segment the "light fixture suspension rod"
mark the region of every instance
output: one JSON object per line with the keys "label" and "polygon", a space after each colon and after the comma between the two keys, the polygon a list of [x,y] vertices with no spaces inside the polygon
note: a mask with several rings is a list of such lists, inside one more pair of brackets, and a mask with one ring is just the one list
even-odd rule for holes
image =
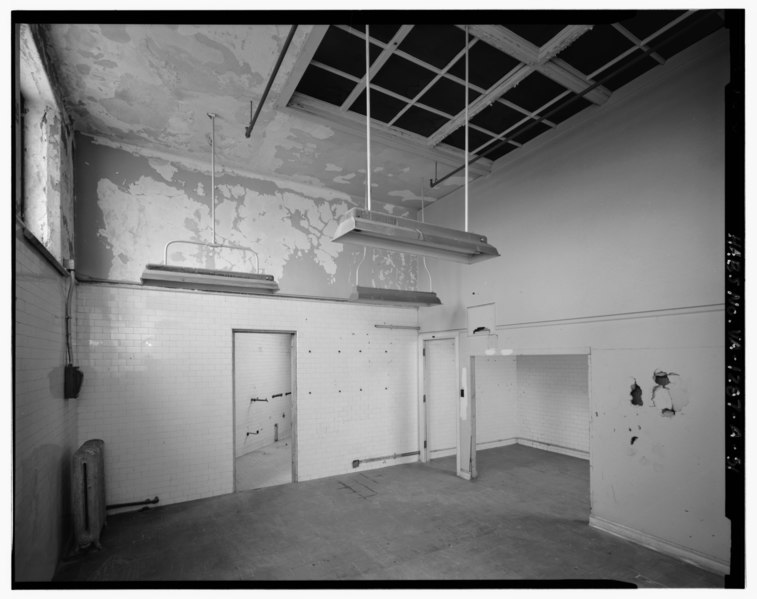
{"label": "light fixture suspension rod", "polygon": [[468,125],[469,84],[469,54],[468,50],[469,34],[469,25],[466,25],[465,30],[465,115],[464,119],[465,127],[465,157],[464,182],[465,212],[465,232],[469,232],[469,224],[468,217],[469,213],[468,206],[468,168],[469,164],[468,159],[469,146]]}
{"label": "light fixture suspension rod", "polygon": [[212,243],[216,245],[216,230],[215,207],[215,121],[216,113],[207,113],[207,115],[211,120],[211,209],[212,231]]}
{"label": "light fixture suspension rod", "polygon": [[245,129],[245,137],[249,138],[262,107],[265,101],[285,55],[294,35],[297,26],[296,24],[291,27],[289,34],[286,39],[268,82],[254,114],[249,124]]}
{"label": "light fixture suspension rod", "polygon": [[366,76],[366,127],[367,149],[367,162],[366,171],[367,175],[366,182],[366,210],[371,211],[371,172],[370,149],[370,75],[369,44],[369,25],[366,23],[365,50]]}
{"label": "light fixture suspension rod", "polygon": [[[560,111],[570,106],[609,80],[632,67],[642,60],[651,56],[659,47],[669,44],[686,33],[694,27],[703,24],[704,20],[711,16],[712,12],[704,10],[699,18],[693,17],[679,30],[675,32],[658,44],[646,44],[644,48],[638,48],[641,52],[631,60],[616,69],[612,70],[603,77],[581,91],[569,97],[566,102],[552,107],[548,112],[538,116],[517,131],[517,135],[522,135]],[[505,136],[500,142],[495,144],[474,157],[469,161],[465,160],[467,165],[472,165],[492,152],[504,146],[511,140],[513,136]],[[430,182],[430,187],[433,188],[463,170],[464,166],[461,165],[440,178]]]}

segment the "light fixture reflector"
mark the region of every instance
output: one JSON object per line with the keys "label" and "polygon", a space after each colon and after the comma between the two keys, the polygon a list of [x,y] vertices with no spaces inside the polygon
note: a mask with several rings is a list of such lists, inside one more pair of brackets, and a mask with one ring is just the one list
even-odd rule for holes
{"label": "light fixture reflector", "polygon": [[349,210],[342,218],[336,230],[333,241],[341,243],[380,248],[439,258],[468,264],[500,256],[498,250],[488,243],[486,236],[429,224],[410,219],[367,210],[355,207]]}
{"label": "light fixture reflector", "polygon": [[380,288],[357,286],[349,299],[360,302],[380,304],[403,305],[430,306],[440,305],[441,301],[434,292]]}
{"label": "light fixture reflector", "polygon": [[278,291],[279,287],[272,275],[213,270],[198,268],[171,266],[160,264],[148,264],[141,277],[142,283],[166,287],[257,294],[271,294]]}

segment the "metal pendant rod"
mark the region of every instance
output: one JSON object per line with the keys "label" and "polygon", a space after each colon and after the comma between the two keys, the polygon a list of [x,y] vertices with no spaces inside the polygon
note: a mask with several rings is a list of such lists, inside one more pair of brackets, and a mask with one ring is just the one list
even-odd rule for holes
{"label": "metal pendant rod", "polygon": [[370,78],[369,39],[369,25],[366,23],[365,50],[366,78],[366,127],[367,149],[367,166],[366,170],[367,174],[366,193],[366,210],[371,211],[371,172],[370,149]]}
{"label": "metal pendant rod", "polygon": [[469,54],[468,50],[469,42],[469,25],[466,25],[465,30],[465,115],[464,119],[465,125],[465,156],[464,183],[465,187],[464,191],[465,203],[465,232],[469,231],[469,212],[468,207],[469,203],[468,188],[468,171],[469,163],[468,158],[469,146],[468,123],[469,87]]}
{"label": "metal pendant rod", "polygon": [[208,113],[207,115],[211,120],[211,207],[212,229],[212,243],[216,245],[216,230],[215,207],[215,121],[216,113]]}

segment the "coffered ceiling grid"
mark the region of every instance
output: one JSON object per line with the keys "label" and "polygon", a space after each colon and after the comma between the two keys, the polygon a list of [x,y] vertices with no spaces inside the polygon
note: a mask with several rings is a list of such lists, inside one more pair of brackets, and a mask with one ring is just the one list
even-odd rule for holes
{"label": "coffered ceiling grid", "polygon": [[[639,11],[621,22],[590,24],[492,24],[470,25],[467,46],[470,59],[468,122],[472,156],[495,160],[586,108],[603,105],[617,88],[669,58],[657,46],[669,33],[701,11],[668,10],[664,11]],[[370,58],[371,118],[384,133],[400,135],[433,151],[458,152],[463,148],[463,126],[465,122],[465,97],[464,60],[466,48],[465,25],[381,25],[369,27]],[[290,101],[290,106],[305,106],[323,116],[365,120],[365,25],[330,25]],[[713,17],[699,31],[697,40],[723,25],[712,10]],[[328,73],[339,93],[315,82],[319,73]],[[623,76],[613,77],[614,70],[635,59],[635,68]]]}

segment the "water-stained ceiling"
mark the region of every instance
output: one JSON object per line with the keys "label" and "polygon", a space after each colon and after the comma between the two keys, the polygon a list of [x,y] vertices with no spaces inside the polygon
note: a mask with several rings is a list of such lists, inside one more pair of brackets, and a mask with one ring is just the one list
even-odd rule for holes
{"label": "water-stained ceiling", "polygon": [[[343,191],[360,203],[365,194],[365,25],[298,25],[249,139],[244,133],[261,99],[292,25],[208,25],[78,24],[47,24],[42,30],[67,109],[77,131],[150,150],[209,162],[210,113],[215,114],[216,168],[233,168]],[[467,41],[469,60],[469,149],[476,162],[471,167],[472,178],[487,174],[495,161],[585,109],[599,109],[617,89],[723,26],[718,11],[672,11],[627,11],[594,23],[513,20],[502,10],[502,24],[470,25]],[[464,26],[440,23],[433,25],[370,25],[371,193],[374,201],[419,208],[421,194],[427,199],[442,197],[462,184],[463,141],[466,39]]]}

